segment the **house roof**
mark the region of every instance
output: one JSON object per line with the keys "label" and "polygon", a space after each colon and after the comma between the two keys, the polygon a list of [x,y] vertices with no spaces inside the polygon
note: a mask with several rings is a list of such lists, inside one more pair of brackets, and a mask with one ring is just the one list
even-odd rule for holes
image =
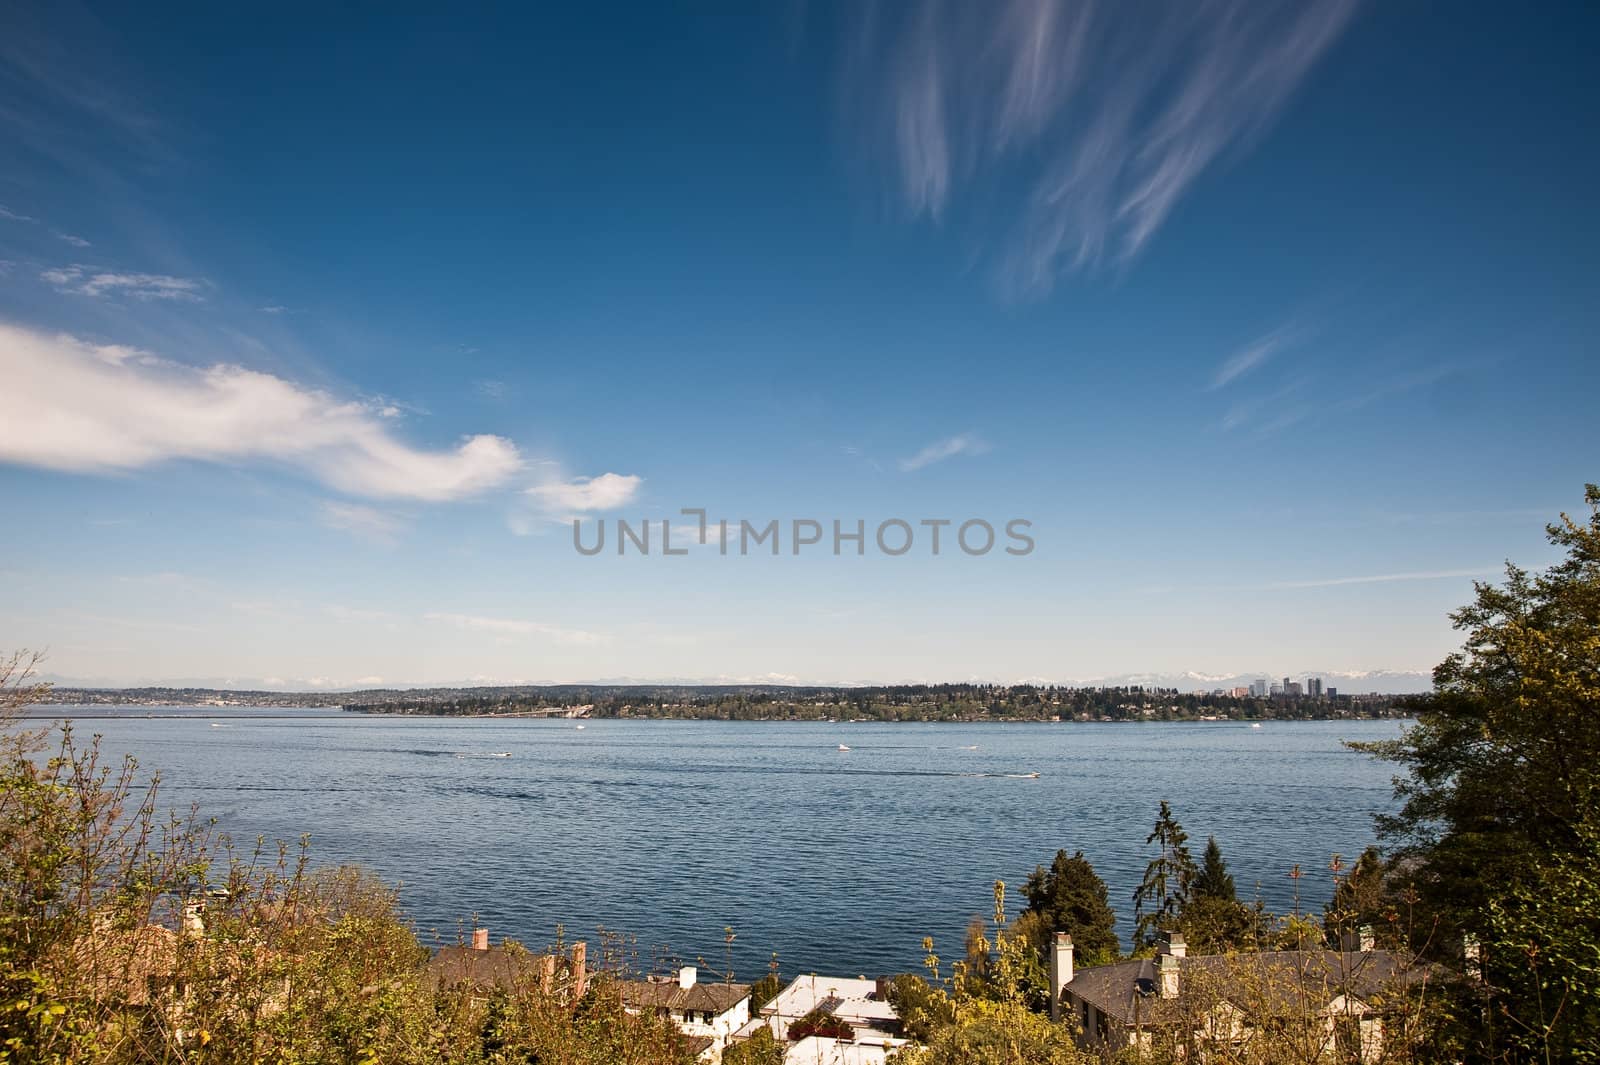
{"label": "house roof", "polygon": [[898,1029],[898,1015],[893,1005],[879,994],[877,980],[805,974],[798,977],[761,1009],[761,1014],[788,1019],[799,1018],[818,1007],[856,1026],[892,1031]]}
{"label": "house roof", "polygon": [[482,950],[463,945],[441,947],[428,962],[428,975],[434,988],[466,984],[482,987],[509,988],[533,979],[541,958],[524,950],[497,946]]}
{"label": "house roof", "polygon": [[1427,978],[1429,968],[1393,951],[1350,952],[1315,950],[1193,956],[1178,959],[1180,995],[1175,999],[1164,999],[1158,994],[1159,978],[1156,959],[1139,959],[1079,970],[1063,993],[1089,1003],[1105,1015],[1125,1025],[1164,1025],[1182,1021],[1197,986],[1203,986],[1244,1011],[1289,1015],[1320,1011],[1342,995],[1368,1002],[1386,990],[1408,986]]}
{"label": "house roof", "polygon": [[708,1036],[682,1036],[682,1041],[690,1056],[698,1060],[706,1057],[709,1050],[716,1046],[717,1041],[713,1038]]}
{"label": "house roof", "polygon": [[708,1012],[719,1015],[735,1007],[750,994],[750,985],[734,983],[698,982],[685,990],[675,981],[646,980],[642,981],[622,981],[618,984],[624,1004],[632,1008]]}
{"label": "house roof", "polygon": [[172,982],[178,969],[180,937],[171,930],[157,925],[142,925],[128,929],[98,929],[73,940],[61,960],[79,973],[87,975],[90,992],[97,998],[118,1000],[131,1005],[147,1005],[153,988]]}

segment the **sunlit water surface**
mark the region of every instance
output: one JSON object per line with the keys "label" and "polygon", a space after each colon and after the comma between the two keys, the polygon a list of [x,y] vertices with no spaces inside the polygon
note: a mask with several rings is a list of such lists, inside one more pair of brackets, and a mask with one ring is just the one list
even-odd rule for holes
{"label": "sunlit water surface", "polygon": [[954,957],[969,916],[991,910],[993,880],[1007,880],[1015,913],[1026,874],[1061,848],[1084,851],[1108,883],[1124,936],[1131,921],[1131,894],[1151,854],[1144,844],[1160,799],[1170,799],[1199,852],[1208,833],[1218,836],[1243,896],[1259,894],[1271,908],[1320,907],[1330,891],[1329,855],[1353,856],[1373,840],[1372,813],[1391,807],[1391,768],[1344,749],[1341,740],[1391,738],[1402,728],[1394,722],[926,725],[610,721],[575,722],[361,716],[331,711],[51,708],[41,713],[77,718],[79,733],[100,732],[108,752],[131,754],[162,777],[163,806],[198,806],[239,840],[312,838],[314,859],[325,864],[358,863],[402,884],[402,901],[425,939],[451,939],[474,914],[499,935],[542,946],[564,925],[568,937],[593,938],[597,926],[631,933],[646,961],[660,949],[725,967],[724,927],[736,929],[735,971],[752,978],[776,950],[785,972],[881,973],[918,968],[926,934]]}

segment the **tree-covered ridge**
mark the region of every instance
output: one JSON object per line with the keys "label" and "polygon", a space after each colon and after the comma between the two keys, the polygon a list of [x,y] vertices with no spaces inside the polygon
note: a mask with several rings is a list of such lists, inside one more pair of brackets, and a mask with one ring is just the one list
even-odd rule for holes
{"label": "tree-covered ridge", "polygon": [[350,712],[458,716],[578,711],[589,717],[716,720],[1005,721],[1097,720],[1300,720],[1408,716],[1407,697],[1390,695],[1290,696],[1249,697],[1132,686],[1090,687],[954,683],[880,686],[818,687],[771,685],[576,685],[372,690],[343,693],[295,693],[184,688],[100,689],[53,689],[51,702],[70,705],[145,706],[196,705],[304,708],[342,707]]}
{"label": "tree-covered ridge", "polygon": [[1110,721],[1229,719],[1234,720],[1303,720],[1407,715],[1404,699],[1390,696],[1290,697],[1253,698],[1130,687],[1065,687],[1021,685],[943,684],[831,688],[746,687],[728,688],[593,687],[506,689],[425,695],[409,691],[378,700],[346,699],[344,709],[355,712],[450,715],[505,714],[583,707],[586,716],[601,718],[648,718],[770,721],[1026,721],[1077,720]]}

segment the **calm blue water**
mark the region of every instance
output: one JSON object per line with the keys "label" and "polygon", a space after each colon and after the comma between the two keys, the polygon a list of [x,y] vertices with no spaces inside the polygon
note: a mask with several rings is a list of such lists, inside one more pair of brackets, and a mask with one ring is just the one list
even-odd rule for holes
{"label": "calm blue water", "polygon": [[735,968],[747,979],[760,974],[775,950],[786,973],[815,970],[870,974],[919,968],[923,935],[933,935],[945,957],[957,956],[966,919],[990,910],[993,879],[1011,883],[1014,915],[1026,873],[1060,849],[1082,849],[1107,881],[1126,937],[1132,893],[1150,856],[1143,844],[1161,798],[1171,799],[1199,854],[1208,833],[1218,836],[1243,896],[1259,893],[1274,910],[1292,906],[1291,865],[1302,865],[1301,904],[1319,907],[1331,889],[1326,866],[1332,851],[1352,857],[1372,840],[1371,813],[1390,807],[1390,768],[1341,749],[1341,739],[1391,738],[1401,730],[1395,722],[1124,724],[911,725],[600,721],[586,723],[371,717],[321,711],[39,709],[51,716],[78,715],[80,733],[101,732],[107,751],[132,754],[163,777],[165,804],[182,809],[196,802],[238,839],[294,839],[309,831],[319,863],[359,863],[403,884],[402,899],[426,939],[432,929],[451,941],[475,913],[494,931],[542,946],[562,923],[570,936],[591,938],[597,925],[634,934],[647,961],[658,947],[724,968],[723,927],[738,932]]}

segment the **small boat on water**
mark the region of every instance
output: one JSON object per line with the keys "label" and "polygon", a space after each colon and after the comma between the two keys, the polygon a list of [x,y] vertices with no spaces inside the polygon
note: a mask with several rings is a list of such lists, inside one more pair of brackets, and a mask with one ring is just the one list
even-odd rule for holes
{"label": "small boat on water", "polygon": [[586,728],[586,726],[582,724],[578,724],[576,727],[577,730],[582,730]]}
{"label": "small boat on water", "polygon": [[848,752],[852,749],[846,745],[842,743],[838,745],[837,750],[840,752]]}
{"label": "small boat on water", "polygon": [[497,758],[507,758],[511,757],[511,752],[489,752],[488,757]]}
{"label": "small boat on water", "polygon": [[1263,727],[1259,722],[1256,723],[1252,723],[1250,727],[1256,729]]}

